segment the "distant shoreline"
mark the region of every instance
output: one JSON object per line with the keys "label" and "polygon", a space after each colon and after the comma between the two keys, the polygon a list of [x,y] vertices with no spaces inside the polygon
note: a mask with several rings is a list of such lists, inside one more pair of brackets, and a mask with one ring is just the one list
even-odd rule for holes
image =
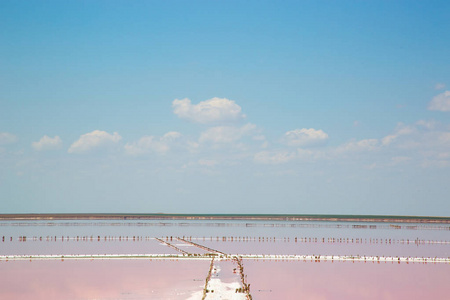
{"label": "distant shoreline", "polygon": [[218,220],[233,221],[237,220],[262,221],[318,221],[341,222],[370,222],[393,223],[437,223],[450,224],[450,217],[409,216],[393,216],[371,215],[333,215],[287,214],[167,214],[163,213],[145,214],[134,214],[128,213],[124,214],[114,213],[66,213],[34,214],[0,214],[0,221],[33,220],[93,220]]}

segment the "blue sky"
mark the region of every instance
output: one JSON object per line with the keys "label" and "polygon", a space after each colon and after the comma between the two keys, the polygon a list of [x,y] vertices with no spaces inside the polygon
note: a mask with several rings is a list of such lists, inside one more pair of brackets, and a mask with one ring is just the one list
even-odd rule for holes
{"label": "blue sky", "polygon": [[1,1],[0,7],[0,212],[168,212],[193,213],[326,213],[355,214],[450,215],[449,193],[450,155],[450,4],[444,1],[227,1]]}

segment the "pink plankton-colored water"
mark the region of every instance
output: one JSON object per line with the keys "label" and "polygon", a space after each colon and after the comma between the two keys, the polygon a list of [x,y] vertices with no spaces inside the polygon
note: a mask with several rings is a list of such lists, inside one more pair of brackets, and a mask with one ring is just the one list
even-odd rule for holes
{"label": "pink plankton-colored water", "polygon": [[231,254],[267,254],[290,255],[342,255],[381,256],[442,257],[450,257],[450,245],[437,243],[433,244],[427,243],[420,244],[413,241],[409,242],[396,240],[392,240],[387,242],[373,241],[369,239],[363,239],[357,243],[355,239],[343,242],[330,241],[320,238],[315,238],[306,240],[294,239],[243,240],[225,241],[214,239],[207,239],[196,242],[216,250]]}
{"label": "pink plankton-colored water", "polygon": [[[0,299],[28,300],[85,299],[189,299],[193,294],[198,295],[204,286],[210,263],[208,260],[141,260],[17,261],[0,261]],[[257,260],[243,260],[245,278],[250,287],[250,293],[254,299],[305,299],[312,300],[333,299],[337,300],[420,299],[432,299],[443,300],[449,299],[450,289],[448,282],[450,275],[450,264],[429,264],[341,262],[320,262]],[[217,261],[223,272],[232,274],[235,264],[229,261]],[[225,277],[221,279],[227,281]]]}
{"label": "pink plankton-colored water", "polygon": [[210,262],[206,260],[101,260],[90,261],[84,260],[76,261],[0,261],[0,299],[29,300],[40,300],[111,299],[188,299],[190,295],[203,289]]}
{"label": "pink plankton-colored water", "polygon": [[[320,255],[342,255],[450,258],[450,228],[446,225],[409,224],[405,225],[385,224],[368,225],[340,223],[289,223],[266,224],[261,222],[252,224],[231,222],[222,224],[170,223],[162,225],[158,223],[111,223],[88,224],[76,222],[68,223],[55,222],[43,223],[0,223],[0,299],[32,300],[142,299],[201,299],[211,263],[210,259],[197,259],[198,255],[191,255],[178,259],[112,259],[46,260],[32,259],[28,261],[7,257],[17,255],[124,254],[204,254],[210,252],[223,254]],[[450,288],[447,282],[450,277],[450,263],[413,263],[330,261],[317,262],[298,260],[281,260],[243,259],[245,281],[249,286],[253,299],[363,300],[394,299],[450,299]],[[210,284],[220,291],[217,278],[224,287],[242,278],[236,272],[236,262],[216,258]]]}
{"label": "pink plankton-colored water", "polygon": [[422,299],[445,300],[450,299],[450,286],[448,282],[450,275],[450,264],[414,264],[378,263],[346,262],[322,262],[318,263],[298,261],[263,261],[245,260],[244,269],[251,287],[251,294],[254,299],[262,300],[275,299],[297,299],[320,300],[330,299],[337,300],[363,300],[400,299],[417,300]]}

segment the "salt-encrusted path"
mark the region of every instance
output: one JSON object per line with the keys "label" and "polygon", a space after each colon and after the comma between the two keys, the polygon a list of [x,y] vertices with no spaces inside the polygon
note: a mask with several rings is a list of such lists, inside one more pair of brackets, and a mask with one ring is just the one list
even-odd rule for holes
{"label": "salt-encrusted path", "polygon": [[[245,281],[242,259],[234,255],[233,256],[217,250],[178,237],[177,240],[190,245],[207,252],[208,255],[214,255],[212,259],[209,271],[207,276],[202,296],[202,300],[209,299],[218,299],[241,300],[243,299],[252,300],[249,289],[249,285]],[[215,260],[216,256],[220,259]]]}
{"label": "salt-encrusted path", "polygon": [[240,280],[239,272],[236,263],[232,260],[220,260],[214,262],[210,280],[209,280],[206,291],[206,300],[219,299],[242,300],[247,299],[246,294],[243,290],[243,286]]}

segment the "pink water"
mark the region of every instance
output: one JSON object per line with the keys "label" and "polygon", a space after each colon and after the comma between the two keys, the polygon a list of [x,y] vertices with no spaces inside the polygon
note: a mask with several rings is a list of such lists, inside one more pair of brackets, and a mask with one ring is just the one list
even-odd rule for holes
{"label": "pink water", "polygon": [[[72,225],[56,226],[60,223],[41,226],[4,223],[1,227],[0,255],[77,254],[181,254],[177,251],[153,238],[158,237],[187,252],[203,254],[206,250],[174,239],[185,235],[193,242],[229,254],[365,255],[372,256],[450,257],[450,229],[421,225],[413,230],[406,225],[399,226],[377,225],[371,229],[360,229],[359,225],[345,224],[341,228],[339,224],[294,224],[281,226],[265,226],[264,222],[249,226],[230,222],[229,226],[211,226],[187,223],[170,226],[144,226],[130,224],[93,226],[80,226]],[[26,261],[14,260],[6,261],[4,257],[0,262],[0,299],[29,300],[128,299],[188,299],[191,294],[202,292],[210,264],[209,260],[186,259],[172,260],[127,259],[121,260],[38,260]],[[272,260],[244,260],[244,271],[253,299],[306,299],[310,300],[337,299],[351,300],[355,299],[450,299],[450,289],[447,282],[450,277],[450,263],[433,264],[350,262],[329,261],[315,262]],[[233,279],[233,263],[216,261],[222,268],[223,280]]]}
{"label": "pink water", "polygon": [[450,286],[448,282],[450,275],[450,264],[409,264],[377,263],[323,262],[317,263],[313,262],[255,261],[246,260],[244,264],[244,269],[251,287],[251,293],[254,299],[297,299],[320,300],[330,299],[337,300],[369,300],[392,299],[425,300],[423,299],[444,300],[450,299]]}
{"label": "pink water", "polygon": [[0,299],[29,300],[51,300],[100,299],[187,299],[194,292],[202,291],[210,262],[206,260],[181,260],[177,261],[171,260],[101,260],[89,261],[82,260],[78,261],[0,261]]}
{"label": "pink water", "polygon": [[267,254],[290,255],[341,255],[382,256],[441,257],[450,257],[450,244],[415,244],[414,242],[402,243],[399,241],[389,243],[377,243],[366,240],[356,243],[356,241],[351,242],[329,242],[325,239],[318,238],[317,240],[302,241],[293,239],[264,240],[241,240],[227,241],[208,239],[196,242],[206,246],[226,253],[235,254]]}

